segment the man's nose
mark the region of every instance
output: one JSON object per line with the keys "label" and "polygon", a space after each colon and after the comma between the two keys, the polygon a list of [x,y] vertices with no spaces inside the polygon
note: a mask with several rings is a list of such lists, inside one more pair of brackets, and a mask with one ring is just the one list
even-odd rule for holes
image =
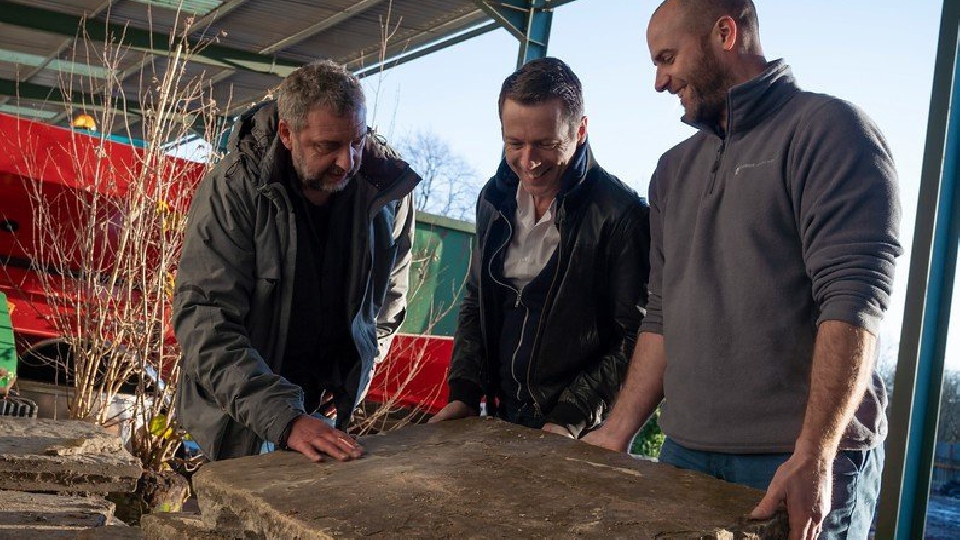
{"label": "man's nose", "polygon": [[349,172],[353,170],[355,164],[359,157],[359,152],[350,145],[340,150],[337,155],[336,164],[339,168],[346,172]]}
{"label": "man's nose", "polygon": [[660,93],[668,89],[670,81],[670,77],[664,73],[661,67],[658,67],[656,71],[655,82],[655,88],[658,93]]}
{"label": "man's nose", "polygon": [[534,148],[528,144],[522,149],[521,154],[521,163],[524,169],[531,169],[536,168],[539,164],[539,160]]}

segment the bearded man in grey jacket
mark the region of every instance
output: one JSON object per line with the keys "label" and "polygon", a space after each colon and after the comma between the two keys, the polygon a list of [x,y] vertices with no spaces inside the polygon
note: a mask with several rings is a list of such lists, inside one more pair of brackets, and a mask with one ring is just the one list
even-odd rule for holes
{"label": "bearded man in grey jacket", "polygon": [[414,220],[411,193],[420,178],[378,138],[367,133],[364,92],[357,78],[337,63],[322,61],[299,68],[281,83],[276,102],[262,103],[241,116],[231,134],[227,155],[202,182],[193,198],[175,289],[173,327],[184,354],[177,403],[178,420],[197,441],[206,455],[215,460],[250,455],[277,447],[293,449],[318,462],[325,455],[344,461],[362,456],[362,449],[346,432],[352,413],[366,392],[376,363],[388,352],[391,338],[403,320]]}
{"label": "bearded man in grey jacket", "polygon": [[800,91],[787,64],[763,58],[755,7],[750,0],[666,0],[653,15],[646,34],[656,73],[656,91],[678,95],[684,110],[683,120],[700,131],[663,155],[650,183],[651,249],[650,300],[624,388],[605,427],[585,437],[588,442],[620,451],[663,399],[661,426],[667,437],[660,460],[767,491],[753,517],[770,517],[779,503],[786,502],[792,538],[867,538],[877,498],[886,432],[886,392],[874,366],[877,327],[891,295],[895,259],[902,251],[897,238],[900,214],[894,167],[886,142],[873,123],[856,107],[833,97]]}

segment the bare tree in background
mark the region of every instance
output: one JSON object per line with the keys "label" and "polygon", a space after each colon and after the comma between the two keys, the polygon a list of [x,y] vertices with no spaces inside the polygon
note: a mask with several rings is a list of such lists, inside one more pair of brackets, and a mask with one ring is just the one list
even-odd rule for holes
{"label": "bare tree in background", "polygon": [[[944,372],[940,406],[940,414],[937,435],[937,442],[950,443],[960,443],[960,371],[948,370]],[[889,394],[888,413],[889,418],[889,408],[896,390],[895,383],[895,377],[897,365],[897,352],[899,343],[894,342],[883,346],[878,363],[878,370]]]}
{"label": "bare tree in background", "polygon": [[461,156],[455,154],[447,143],[432,131],[417,131],[398,143],[398,148],[406,161],[421,175],[422,180],[415,190],[416,210],[462,220],[474,221],[475,202],[480,189],[476,173]]}

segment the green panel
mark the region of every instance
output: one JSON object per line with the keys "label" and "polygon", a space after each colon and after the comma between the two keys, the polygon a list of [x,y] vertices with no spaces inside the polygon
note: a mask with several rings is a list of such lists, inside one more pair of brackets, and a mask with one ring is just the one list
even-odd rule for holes
{"label": "green panel", "polygon": [[413,263],[410,274],[410,288],[407,317],[400,331],[404,333],[453,336],[457,323],[457,319],[475,236],[473,224],[418,212],[413,250]]}
{"label": "green panel", "polygon": [[183,13],[195,15],[206,15],[223,4],[222,0],[134,0],[134,1],[150,5],[154,5],[176,11],[178,9]]}
{"label": "green panel", "polygon": [[[11,375],[16,375],[17,359],[14,344],[12,325],[9,315],[8,308],[7,299],[4,293],[0,292],[0,368],[6,370]],[[11,376],[0,376],[0,394],[5,394],[10,384]]]}

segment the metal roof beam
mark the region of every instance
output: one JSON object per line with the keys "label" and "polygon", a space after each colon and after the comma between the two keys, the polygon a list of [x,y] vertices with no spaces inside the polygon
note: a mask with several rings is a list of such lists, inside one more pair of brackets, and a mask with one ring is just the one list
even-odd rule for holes
{"label": "metal roof beam", "polygon": [[488,22],[465,32],[444,40],[422,48],[416,49],[406,54],[399,55],[386,62],[378,64],[356,71],[357,77],[361,78],[369,76],[432,53],[445,48],[500,28],[498,24],[494,22]]}
{"label": "metal roof beam", "polygon": [[[68,90],[40,85],[35,83],[14,81],[9,79],[0,79],[0,95],[4,95],[29,100],[62,105],[70,104],[79,107],[96,107],[101,108],[106,106],[105,101],[102,97],[78,91]],[[128,100],[114,99],[115,108],[137,115],[143,114],[140,104],[134,101]]]}
{"label": "metal roof beam", "polygon": [[[28,81],[42,71],[55,59],[73,43],[73,39],[65,39],[56,50],[46,57],[44,62],[40,65],[36,67],[24,76],[21,80]],[[90,15],[90,18],[100,13],[111,6],[116,0],[107,0],[94,10]],[[0,100],[0,105],[4,104],[11,98],[5,97]]]}
{"label": "metal roof beam", "polygon": [[[170,36],[159,32],[152,32],[112,23],[86,19],[82,17],[57,12],[4,0],[0,0],[0,22],[66,36],[75,36],[81,27],[91,41],[113,43],[122,40],[123,45],[160,56],[171,56],[176,52],[169,49]],[[303,64],[301,63],[215,44],[191,40],[191,60],[200,63],[239,70],[275,75],[284,77]]]}
{"label": "metal roof beam", "polygon": [[[120,73],[117,77],[117,85],[122,86],[123,82],[129,77],[134,74],[141,72],[147,64],[151,62],[156,57],[151,54],[145,54],[141,60],[126,70]],[[70,114],[69,110],[65,110],[47,122],[55,125],[56,124],[63,120]],[[105,85],[100,85],[96,90],[99,92],[104,91]]]}
{"label": "metal roof beam", "polygon": [[[13,96],[20,99],[44,102],[64,106],[72,106],[92,110],[102,110],[109,106],[102,97],[78,91],[70,91],[27,82],[18,82],[13,80],[0,78],[0,95]],[[133,115],[130,119],[131,125],[139,121],[149,111],[144,111],[141,104],[135,101],[123,99],[114,99],[111,106],[120,115]],[[197,113],[192,129],[201,130],[205,129],[203,117]]]}
{"label": "metal roof beam", "polygon": [[205,29],[215,21],[221,18],[247,2],[249,0],[228,0],[206,15],[196,21],[188,28],[186,33],[189,35],[201,29]]}
{"label": "metal roof beam", "polygon": [[[404,54],[409,46],[409,43],[418,41],[425,37],[432,36],[438,36],[442,39],[445,34],[459,28],[465,20],[477,18],[478,9],[435,27],[419,31],[416,34],[393,38],[384,52],[380,47],[375,48],[373,52],[366,53],[362,52],[353,58],[345,59],[337,59],[350,70],[355,72],[366,71],[377,68],[387,60]],[[366,63],[369,57],[374,57],[370,64]],[[479,19],[476,24],[482,24],[483,20]]]}
{"label": "metal roof beam", "polygon": [[497,2],[491,2],[487,0],[474,0],[475,4],[485,13],[519,40],[520,44],[517,65],[518,69],[528,61],[546,56],[548,43],[551,30],[553,9],[572,0],[501,0]]}
{"label": "metal roof beam", "polygon": [[259,54],[272,54],[280,50],[294,45],[303,41],[348,19],[357,14],[367,10],[382,2],[384,0],[361,0],[325,19],[295,34],[277,42],[272,45],[261,50]]}

